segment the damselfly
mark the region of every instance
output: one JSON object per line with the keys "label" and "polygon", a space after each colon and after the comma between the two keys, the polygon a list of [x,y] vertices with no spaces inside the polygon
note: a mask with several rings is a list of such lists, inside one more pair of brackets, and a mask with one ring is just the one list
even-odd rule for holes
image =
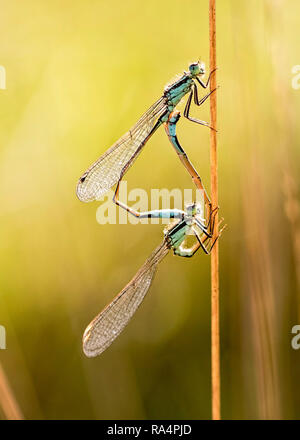
{"label": "damselfly", "polygon": [[[158,246],[132,279],[104,310],[92,321],[86,329],[83,336],[83,349],[85,354],[89,357],[93,357],[102,353],[117,337],[128,323],[143,300],[152,282],[159,264],[172,247],[175,255],[183,257],[192,257],[200,247],[208,254],[211,250],[217,238],[213,240],[212,236],[203,222],[203,216],[202,205],[194,203],[187,206],[186,212],[176,209],[155,210],[138,214],[142,218],[172,218],[178,220],[171,224],[165,229],[163,242]],[[188,235],[193,235],[195,238],[195,242],[192,246],[186,247]],[[214,223],[217,207],[212,212],[212,223]]]}
{"label": "damselfly", "polygon": [[[209,127],[208,123],[204,121],[196,119],[190,116],[190,110],[192,98],[197,106],[202,105],[214,90],[199,99],[198,94],[197,83],[205,89],[207,88],[213,71],[210,74],[205,84],[201,79],[205,74],[205,65],[201,61],[190,64],[188,72],[186,72],[176,81],[166,87],[163,94],[149,109],[127,133],[122,137],[95,162],[80,178],[77,185],[77,196],[82,201],[87,202],[99,199],[114,185],[119,182],[137,157],[146,143],[156,130],[165,122],[167,131],[169,130],[168,124],[175,118],[179,119],[179,112],[174,113],[175,108],[185,95],[189,94],[184,111],[184,116],[191,121]],[[203,191],[203,187],[200,178],[182,148],[174,141],[174,137],[168,136],[183,164],[190,174],[195,182],[196,186]],[[210,205],[209,198],[205,192],[205,203]]]}

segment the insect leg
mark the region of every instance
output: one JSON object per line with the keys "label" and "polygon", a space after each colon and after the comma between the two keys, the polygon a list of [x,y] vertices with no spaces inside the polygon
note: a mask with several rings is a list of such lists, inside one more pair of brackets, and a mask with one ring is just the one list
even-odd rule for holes
{"label": "insect leg", "polygon": [[[205,234],[205,233],[202,229],[202,232],[206,235],[204,239],[199,234],[195,227],[192,227],[194,233],[197,237],[203,250],[206,254],[210,254],[215,244],[221,235],[223,231],[226,227],[228,225],[224,225],[220,230],[217,236],[213,239],[212,235]],[[220,227],[223,221],[223,219],[221,219],[218,226]],[[214,220],[213,223],[214,225]]]}
{"label": "insect leg", "polygon": [[201,106],[208,98],[209,96],[217,90],[217,88],[214,89],[207,94],[202,98],[199,101],[198,94],[198,90],[196,84],[194,86],[194,101],[197,106]]}
{"label": "insect leg", "polygon": [[[195,85],[194,90],[191,91],[184,110],[184,117],[185,117],[192,122],[194,122],[204,126],[206,126],[216,131],[212,126],[210,126],[208,122],[200,120],[197,119],[192,117],[189,115],[191,103],[193,95],[194,94],[195,94],[196,87]],[[201,98],[204,99],[203,103],[208,97],[213,92],[211,92],[203,98]],[[194,101],[196,102],[196,98],[199,103],[197,94],[197,98],[194,97]],[[200,102],[202,101],[201,99]]]}
{"label": "insect leg", "polygon": [[218,69],[216,68],[212,70],[209,75],[206,83],[205,83],[200,79],[196,77],[196,79],[203,88],[207,88],[209,83],[210,83],[210,81],[212,74]]}

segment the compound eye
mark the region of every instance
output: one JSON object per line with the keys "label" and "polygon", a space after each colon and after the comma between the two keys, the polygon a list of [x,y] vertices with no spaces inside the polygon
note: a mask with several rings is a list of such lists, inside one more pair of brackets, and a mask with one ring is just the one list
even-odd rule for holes
{"label": "compound eye", "polygon": [[198,63],[192,63],[191,65],[190,63],[189,69],[190,73],[194,76],[199,74],[200,72],[200,67]]}

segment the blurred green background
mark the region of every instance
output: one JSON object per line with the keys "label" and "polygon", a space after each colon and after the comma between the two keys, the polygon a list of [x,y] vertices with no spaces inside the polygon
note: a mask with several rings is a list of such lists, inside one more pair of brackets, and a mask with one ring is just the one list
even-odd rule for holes
{"label": "blurred green background", "polygon": [[[166,83],[200,57],[208,64],[208,1],[100,1],[15,1],[1,3],[1,40],[0,63],[6,70],[7,79],[6,90],[0,90],[1,127],[0,178],[1,227],[0,322],[7,330],[7,350],[0,350],[0,360],[25,418],[143,419],[210,418],[210,259],[200,252],[192,259],[177,258],[170,254],[162,263],[147,298],[126,330],[104,354],[92,360],[82,354],[81,337],[87,324],[131,278],[162,237],[162,225],[100,225],[95,221],[98,203],[84,204],[76,200],[75,189],[77,179],[90,164],[137,121],[141,115],[161,94]],[[299,64],[300,3],[296,0],[218,0],[217,4],[219,169],[220,212],[229,226],[220,241],[222,414],[224,418],[300,418],[300,352],[291,349],[291,327],[300,323],[299,287],[300,283],[300,221],[298,189],[300,91],[292,88],[292,67]],[[191,182],[160,128],[127,176],[129,188],[190,188]],[[209,189],[209,130],[181,119],[178,130],[179,139]],[[200,109],[193,107],[192,115],[209,121],[209,104]]]}

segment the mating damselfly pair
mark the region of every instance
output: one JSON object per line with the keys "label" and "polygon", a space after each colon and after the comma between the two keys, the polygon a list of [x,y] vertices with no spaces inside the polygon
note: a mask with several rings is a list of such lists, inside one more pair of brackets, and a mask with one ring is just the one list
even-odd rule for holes
{"label": "mating damselfly pair", "polygon": [[[206,122],[190,116],[190,111],[192,99],[197,106],[201,106],[216,89],[212,90],[199,100],[197,84],[206,89],[209,84],[213,70],[209,75],[205,84],[201,79],[205,74],[205,66],[200,61],[190,64],[188,71],[183,74],[178,80],[166,87],[163,94],[125,135],[121,138],[88,169],[80,178],[77,187],[77,196],[82,201],[87,202],[99,199],[116,183],[116,187],[113,199],[115,203],[137,217],[142,218],[169,218],[175,220],[164,230],[164,240],[155,250],[133,278],[105,309],[92,321],[84,332],[83,341],[83,349],[85,354],[90,357],[95,356],[103,352],[121,332],[133,315],[144,298],[151,284],[158,265],[171,248],[176,256],[191,257],[200,247],[207,255],[211,250],[218,236],[214,237],[215,216],[219,207],[212,207],[210,200],[199,175],[191,163],[179,142],[176,133],[176,127],[180,117],[180,112],[175,108],[183,98],[188,95],[184,111],[184,117],[191,121],[215,129]],[[191,176],[196,188],[202,192],[204,197],[204,206],[194,203],[188,205],[186,211],[175,209],[167,209],[144,212],[137,212],[119,200],[119,191],[120,183],[125,173],[133,163],[149,139],[162,124],[164,124],[167,135],[182,163]],[[185,246],[189,234],[195,235],[195,243],[190,247]]]}

